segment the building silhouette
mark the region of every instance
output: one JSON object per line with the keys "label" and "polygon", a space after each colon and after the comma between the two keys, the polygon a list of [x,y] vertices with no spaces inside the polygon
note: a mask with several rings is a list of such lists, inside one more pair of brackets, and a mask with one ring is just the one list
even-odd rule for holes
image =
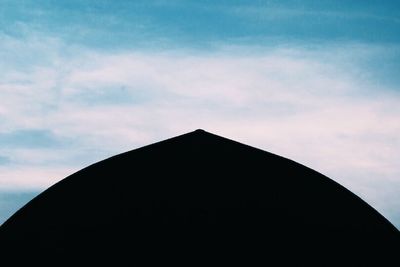
{"label": "building silhouette", "polygon": [[399,266],[400,232],[380,214],[357,196],[324,175],[288,159],[200,130],[196,131],[114,156],[85,168],[57,183],[39,195],[17,212],[0,227],[0,251],[1,261],[10,264],[3,266],[41,265],[51,262],[54,266],[69,265],[96,265],[105,263],[114,266],[186,265],[224,265],[239,264],[249,266],[260,265],[283,266]]}

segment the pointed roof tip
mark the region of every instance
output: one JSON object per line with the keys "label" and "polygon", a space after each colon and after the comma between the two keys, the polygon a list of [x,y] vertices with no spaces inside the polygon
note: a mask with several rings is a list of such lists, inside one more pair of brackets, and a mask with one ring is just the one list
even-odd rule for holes
{"label": "pointed roof tip", "polygon": [[210,132],[205,131],[207,130],[202,129],[198,128],[200,129],[197,129],[192,132],[190,133],[192,133],[199,136],[210,135],[216,136],[216,135]]}
{"label": "pointed roof tip", "polygon": [[203,129],[199,129],[201,128],[195,130],[187,133],[190,134],[201,135],[208,134],[212,134],[208,132]]}

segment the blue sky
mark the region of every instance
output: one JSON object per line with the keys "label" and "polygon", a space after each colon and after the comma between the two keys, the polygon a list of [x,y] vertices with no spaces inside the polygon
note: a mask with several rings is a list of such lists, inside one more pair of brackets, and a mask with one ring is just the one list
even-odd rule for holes
{"label": "blue sky", "polygon": [[35,195],[57,181],[87,165],[115,154],[199,128],[228,137],[295,160],[327,175],[359,195],[400,228],[400,168],[398,163],[400,147],[400,5],[397,1],[119,1],[92,0],[46,1],[0,0],[0,223]]}

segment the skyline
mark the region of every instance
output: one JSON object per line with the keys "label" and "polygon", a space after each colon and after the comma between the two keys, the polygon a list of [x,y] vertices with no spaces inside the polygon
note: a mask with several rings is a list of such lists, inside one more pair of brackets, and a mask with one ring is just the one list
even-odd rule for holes
{"label": "skyline", "polygon": [[400,72],[400,7],[392,1],[234,1],[6,1],[0,2],[0,188],[0,223],[23,204],[17,196],[28,199],[54,183],[86,166],[113,155],[200,128],[299,162],[335,180],[362,198],[400,229],[400,169],[398,162],[400,147]]}

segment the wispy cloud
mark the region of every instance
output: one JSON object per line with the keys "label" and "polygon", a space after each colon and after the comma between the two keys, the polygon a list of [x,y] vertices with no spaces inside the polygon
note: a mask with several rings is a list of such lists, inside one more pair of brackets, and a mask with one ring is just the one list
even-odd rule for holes
{"label": "wispy cloud", "polygon": [[31,129],[29,130],[18,130],[13,132],[5,133],[0,133],[0,146],[4,148],[11,147],[22,147],[26,148],[45,147],[52,147],[57,145],[57,140],[53,136],[49,130],[37,130]]}
{"label": "wispy cloud", "polygon": [[[390,219],[400,222],[394,210],[400,208],[399,192],[393,188],[400,188],[398,159],[400,126],[400,97],[396,85],[379,85],[379,80],[365,60],[382,53],[386,49],[379,46],[352,43],[309,47],[287,45],[270,47],[243,46],[233,47],[223,46],[213,52],[178,50],[145,52],[133,50],[114,52],[88,50],[83,47],[69,47],[59,39],[42,39],[43,42],[29,41],[7,37],[1,45],[2,54],[29,55],[22,63],[11,59],[0,64],[0,123],[0,154],[2,158],[0,166],[0,188],[44,188],[87,165],[114,154],[199,128],[241,141],[290,158],[318,170],[351,189],[377,208]],[[11,61],[13,68],[7,66]]]}

